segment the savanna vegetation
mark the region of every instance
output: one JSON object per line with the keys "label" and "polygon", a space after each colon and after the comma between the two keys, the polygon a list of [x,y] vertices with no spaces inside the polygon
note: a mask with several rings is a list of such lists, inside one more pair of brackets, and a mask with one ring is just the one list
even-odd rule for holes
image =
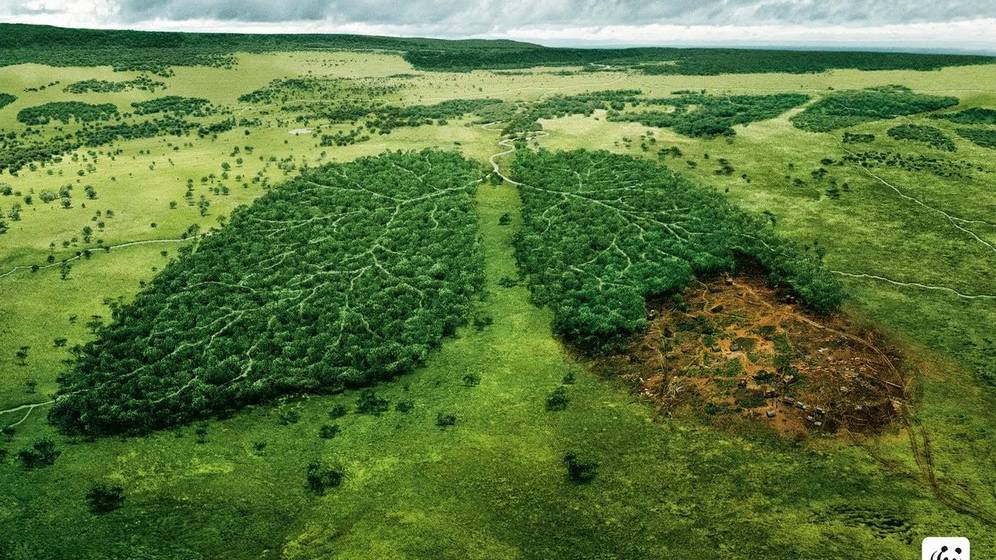
{"label": "savanna vegetation", "polygon": [[154,92],[158,89],[165,87],[165,83],[161,81],[151,79],[147,76],[143,75],[131,80],[125,80],[115,81],[96,79],[81,80],[70,84],[65,87],[64,91],[68,93],[78,94],[93,93],[114,93],[135,90]]}
{"label": "savanna vegetation", "polygon": [[974,128],[962,128],[955,129],[958,135],[982,147],[996,149],[996,130],[992,129]]}
{"label": "savanna vegetation", "polygon": [[65,124],[74,121],[82,123],[109,120],[118,115],[117,107],[109,102],[97,105],[82,102],[66,101],[64,102],[52,102],[41,105],[20,110],[17,115],[17,120],[27,125],[48,125],[53,119]]}
{"label": "savanna vegetation", "polygon": [[903,86],[885,86],[849,91],[837,91],[824,96],[791,119],[796,127],[813,132],[826,132],[867,122],[932,111],[951,107],[959,104],[956,97],[918,94]]}
{"label": "savanna vegetation", "polygon": [[731,136],[735,134],[732,127],[772,118],[804,103],[809,99],[809,95],[792,93],[753,96],[749,95],[720,96],[686,93],[674,97],[645,100],[644,104],[671,107],[670,111],[653,110],[636,112],[614,113],[609,116],[610,120],[639,122],[644,125],[671,129],[686,136],[707,138],[719,136]]}
{"label": "savanna vegetation", "polygon": [[893,139],[923,143],[939,150],[951,152],[955,151],[956,147],[952,139],[939,129],[933,126],[909,124],[904,124],[887,129],[887,135]]}
{"label": "savanna vegetation", "polygon": [[207,99],[199,98],[188,98],[177,96],[166,96],[163,97],[132,103],[135,114],[142,115],[158,113],[170,113],[176,115],[184,115],[205,116],[210,114],[210,103]]}
{"label": "savanna vegetation", "polygon": [[996,109],[978,107],[974,107],[960,111],[947,113],[937,113],[930,115],[930,118],[937,119],[941,119],[960,124],[974,124],[989,125],[996,124]]}
{"label": "savanna vegetation", "polygon": [[[950,55],[690,49],[553,49],[511,41],[453,41],[336,35],[263,36],[68,30],[0,24],[0,92],[12,93],[0,119],[0,559],[182,559],[469,558],[904,559],[916,554],[922,536],[966,534],[981,558],[995,552],[996,361],[992,150],[993,58]],[[91,122],[42,114],[48,125],[21,123],[17,111],[75,99],[118,112]],[[958,146],[954,153],[888,134],[906,125],[935,128]]]}

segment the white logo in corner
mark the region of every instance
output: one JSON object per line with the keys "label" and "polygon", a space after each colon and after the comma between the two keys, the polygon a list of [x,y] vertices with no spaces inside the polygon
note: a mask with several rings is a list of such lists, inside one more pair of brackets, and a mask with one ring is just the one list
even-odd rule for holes
{"label": "white logo in corner", "polygon": [[922,560],[970,560],[970,544],[968,539],[963,537],[926,537],[922,543]]}

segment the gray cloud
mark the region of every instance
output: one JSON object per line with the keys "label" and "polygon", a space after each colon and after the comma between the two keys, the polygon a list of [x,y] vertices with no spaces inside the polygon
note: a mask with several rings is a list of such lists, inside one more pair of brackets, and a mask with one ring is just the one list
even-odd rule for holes
{"label": "gray cloud", "polygon": [[258,22],[267,23],[289,21],[325,22],[341,25],[350,24],[391,25],[430,29],[448,27],[456,34],[474,34],[537,26],[563,25],[582,26],[665,24],[674,25],[756,25],[769,24],[858,25],[862,26],[930,22],[947,22],[968,19],[996,17],[996,3],[992,0],[950,0],[943,2],[926,2],[922,0],[663,0],[650,1],[630,0],[335,0],[167,0],[160,2],[145,0],[119,0],[122,21],[134,23],[154,19],[178,21],[207,19],[238,22]]}
{"label": "gray cloud", "polygon": [[710,44],[872,46],[887,48],[996,50],[996,0],[639,0],[0,0],[0,20],[79,27],[116,27],[200,31],[287,32],[341,32],[440,37],[506,37],[552,44]]}

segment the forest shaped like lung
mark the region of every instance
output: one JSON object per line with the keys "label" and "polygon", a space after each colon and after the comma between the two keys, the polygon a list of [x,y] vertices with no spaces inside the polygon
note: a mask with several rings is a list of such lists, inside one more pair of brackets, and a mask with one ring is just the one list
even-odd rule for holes
{"label": "forest shaped like lung", "polygon": [[60,379],[62,385],[50,417],[64,432],[89,434],[138,433],[183,422],[294,392],[330,392],[391,378],[421,363],[468,315],[472,298],[483,286],[483,255],[478,238],[473,196],[481,167],[452,152],[423,151],[391,153],[312,169],[234,213],[228,224],[166,267],[133,301],[114,310],[113,321],[99,331],[97,339],[75,350],[75,361]]}
{"label": "forest shaped like lung", "polygon": [[733,207],[716,191],[689,181],[654,163],[603,151],[579,150],[564,152],[518,150],[511,175],[518,182],[523,202],[523,227],[515,239],[516,255],[536,302],[554,309],[554,331],[587,352],[598,353],[621,349],[629,336],[646,328],[646,299],[651,296],[677,293],[696,277],[735,269],[738,258],[749,257],[766,268],[769,282],[789,288],[815,312],[830,313],[838,307],[844,296],[841,286],[813,255],[777,236],[765,221]]}

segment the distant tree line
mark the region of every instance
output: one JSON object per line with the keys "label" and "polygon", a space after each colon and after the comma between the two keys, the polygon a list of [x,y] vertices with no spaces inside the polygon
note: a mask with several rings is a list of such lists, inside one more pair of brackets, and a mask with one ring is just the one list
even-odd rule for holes
{"label": "distant tree line", "polygon": [[799,74],[823,72],[834,68],[869,70],[934,70],[948,66],[992,63],[993,58],[988,56],[936,55],[871,52],[835,52],[723,49],[640,48],[616,49],[539,48],[531,45],[520,48],[466,49],[457,48],[408,50],[404,57],[419,70],[438,70],[461,71],[502,68],[525,68],[537,66],[573,66],[600,65],[631,67],[647,74],[658,75],[709,75],[778,72]]}
{"label": "distant tree line", "polygon": [[540,66],[582,66],[596,71],[607,65],[632,68],[648,74],[707,75],[767,72],[809,73],[838,68],[869,70],[935,70],[943,67],[992,63],[993,57],[970,55],[887,53],[879,52],[819,52],[748,49],[701,49],[655,48],[600,49],[556,48],[505,40],[449,40],[334,34],[298,34],[270,35],[156,32],[72,29],[20,24],[0,24],[0,66],[32,62],[57,66],[86,66],[109,65],[116,70],[144,71],[161,75],[170,75],[172,66],[206,66],[229,67],[235,64],[234,52],[271,52],[295,50],[386,50],[400,53],[419,70],[462,71],[481,69],[507,69]]}

